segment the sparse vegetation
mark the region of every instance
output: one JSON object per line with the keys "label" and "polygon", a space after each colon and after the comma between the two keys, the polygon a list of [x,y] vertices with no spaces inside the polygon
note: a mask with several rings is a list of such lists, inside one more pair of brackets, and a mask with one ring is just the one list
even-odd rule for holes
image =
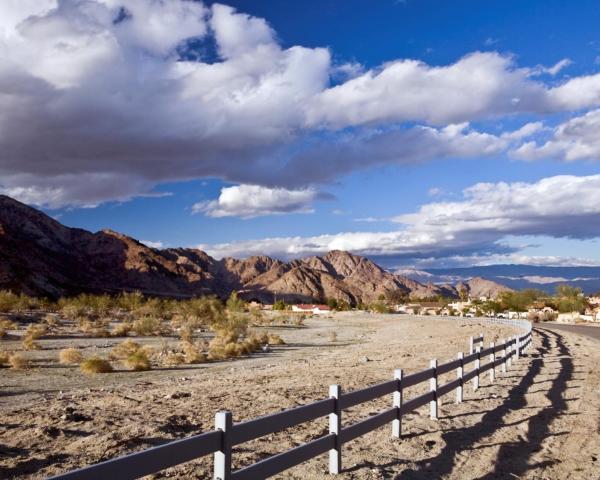
{"label": "sparse vegetation", "polygon": [[10,355],[6,352],[0,351],[0,367],[2,367],[8,364]]}
{"label": "sparse vegetation", "polygon": [[8,362],[13,369],[20,370],[26,369],[30,368],[31,364],[28,358],[23,354],[19,352],[15,352],[8,356]]}
{"label": "sparse vegetation", "polygon": [[139,349],[125,358],[124,363],[126,367],[132,370],[137,371],[142,371],[149,370],[151,367],[147,352],[143,349]]}
{"label": "sparse vegetation", "polygon": [[0,339],[6,338],[8,335],[8,330],[16,329],[17,325],[15,323],[7,319],[0,319]]}
{"label": "sparse vegetation", "polygon": [[47,333],[47,329],[45,325],[42,324],[38,325],[30,325],[27,329],[23,338],[22,343],[24,350],[37,350],[41,348],[40,344],[35,341],[40,338]]}
{"label": "sparse vegetation", "polygon": [[80,369],[83,373],[92,375],[94,374],[109,373],[113,371],[113,367],[109,361],[96,356],[97,357],[91,357],[83,361],[80,365]]}
{"label": "sparse vegetation", "polygon": [[59,352],[59,363],[67,365],[73,365],[80,364],[83,360],[83,355],[79,349],[72,347],[64,349]]}

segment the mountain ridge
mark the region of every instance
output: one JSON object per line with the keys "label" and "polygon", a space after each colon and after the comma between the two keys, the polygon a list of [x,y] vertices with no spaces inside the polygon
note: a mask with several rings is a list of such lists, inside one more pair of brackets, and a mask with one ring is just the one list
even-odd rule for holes
{"label": "mountain ridge", "polygon": [[262,255],[239,259],[228,257],[217,260],[201,250],[190,248],[151,248],[129,236],[107,229],[93,233],[82,229],[67,227],[40,211],[5,196],[0,196],[0,288],[40,296],[57,297],[85,292],[96,293],[113,293],[137,290],[149,295],[184,297],[211,294],[224,298],[235,289],[244,298],[271,303],[275,297],[290,302],[326,301],[331,298],[354,305],[376,301],[381,295],[388,299],[445,296],[459,298],[461,288],[473,295],[496,295],[507,287],[481,279],[460,286],[424,284],[386,270],[367,258],[336,249],[325,254],[292,260],[288,262]]}

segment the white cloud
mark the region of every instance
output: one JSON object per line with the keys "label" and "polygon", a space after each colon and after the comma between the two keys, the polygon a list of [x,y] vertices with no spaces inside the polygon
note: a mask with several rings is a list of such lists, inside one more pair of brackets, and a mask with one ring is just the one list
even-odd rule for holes
{"label": "white cloud", "polygon": [[534,141],[525,143],[511,152],[515,158],[527,160],[534,160],[542,158],[554,158],[566,161],[589,160],[600,161],[600,137],[598,133],[600,129],[600,108],[571,119],[553,129],[551,137],[548,141],[540,144]]}
{"label": "white cloud", "polygon": [[312,205],[318,199],[330,198],[330,195],[323,194],[313,189],[291,190],[280,188],[271,188],[254,185],[239,185],[235,186],[222,188],[218,199],[196,203],[192,208],[192,213],[202,213],[210,217],[228,217],[233,216],[247,219],[259,216],[298,213],[310,213],[314,212]]}
{"label": "white cloud", "polygon": [[245,256],[257,254],[267,254],[283,257],[318,254],[335,249],[349,250],[361,254],[376,256],[432,257],[471,256],[476,252],[484,257],[514,253],[516,248],[505,245],[502,241],[506,235],[542,235],[554,237],[588,238],[600,235],[600,175],[581,177],[566,175],[546,178],[534,183],[481,183],[464,190],[464,201],[452,202],[437,202],[424,205],[415,213],[398,216],[393,220],[404,225],[403,229],[390,232],[345,232],[337,234],[305,237],[274,238],[198,246],[214,256]]}
{"label": "white cloud", "polygon": [[[541,113],[600,106],[600,75],[575,77],[553,88],[534,78],[535,69],[519,68],[511,57],[493,52],[474,52],[446,66],[431,66],[415,60],[399,59],[367,71],[357,64],[333,66],[328,48],[282,47],[269,23],[218,4],[207,7],[201,3],[179,0],[111,0],[65,1],[3,0],[0,4],[0,178],[4,187],[42,204],[63,205],[89,205],[151,193],[158,183],[211,176],[237,183],[296,189],[330,181],[355,169],[385,164],[403,164],[433,159],[493,155],[520,139],[468,130],[467,121],[523,112]],[[348,77],[332,88],[332,78],[341,73]],[[95,186],[88,183],[95,178],[112,179]],[[546,70],[558,73],[565,61]],[[218,59],[207,53],[214,42]]]}
{"label": "white cloud", "polygon": [[162,249],[164,246],[163,242],[159,241],[141,240],[139,242],[151,248],[158,249]]}

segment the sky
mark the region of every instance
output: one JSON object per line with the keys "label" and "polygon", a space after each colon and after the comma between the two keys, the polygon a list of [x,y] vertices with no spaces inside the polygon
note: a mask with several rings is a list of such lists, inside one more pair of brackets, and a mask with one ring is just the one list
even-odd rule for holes
{"label": "sky", "polygon": [[543,265],[600,265],[600,205],[600,5],[597,1],[457,1],[410,0],[281,2],[272,0],[217,3],[177,0],[1,0],[0,5],[0,192],[43,210],[66,225],[96,231],[110,227],[156,248],[197,247],[216,257],[265,254],[287,259],[342,249],[369,256],[388,268],[418,268],[516,263]]}

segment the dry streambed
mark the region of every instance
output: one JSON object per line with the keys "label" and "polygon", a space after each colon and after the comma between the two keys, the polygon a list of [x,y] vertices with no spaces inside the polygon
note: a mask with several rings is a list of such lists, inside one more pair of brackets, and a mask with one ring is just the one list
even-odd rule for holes
{"label": "dry streambed", "polygon": [[[466,350],[468,337],[484,331],[487,344],[513,332],[505,327],[491,327],[455,320],[421,320],[403,316],[376,316],[339,313],[334,319],[310,319],[304,329],[279,329],[288,344],[270,353],[235,361],[139,372],[124,372],[88,377],[69,367],[48,366],[26,371],[1,370],[0,478],[40,478],[213,428],[214,413],[220,409],[232,410],[236,422],[327,397],[328,384],[338,383],[347,391],[392,378],[394,368],[403,368],[408,373],[425,368],[433,356],[442,361],[455,358],[457,351]],[[344,472],[339,478],[593,478],[599,465],[593,451],[599,452],[598,399],[594,396],[600,380],[590,365],[600,357],[596,342],[569,334],[538,333],[530,356],[522,360],[492,386],[485,380],[477,393],[467,389],[465,404],[454,405],[450,394],[442,400],[440,421],[430,421],[425,408],[404,418],[404,440],[393,440],[385,427],[344,446]],[[240,467],[302,443],[328,431],[325,418],[239,446],[234,452],[234,466]],[[211,459],[207,457],[157,474],[156,478],[211,478]],[[283,473],[280,478],[327,478],[324,455]],[[346,424],[390,406],[391,398],[374,401],[344,413]],[[89,348],[104,348],[101,341],[91,341]],[[62,348],[61,340],[48,348]],[[578,447],[585,438],[585,447]]]}

